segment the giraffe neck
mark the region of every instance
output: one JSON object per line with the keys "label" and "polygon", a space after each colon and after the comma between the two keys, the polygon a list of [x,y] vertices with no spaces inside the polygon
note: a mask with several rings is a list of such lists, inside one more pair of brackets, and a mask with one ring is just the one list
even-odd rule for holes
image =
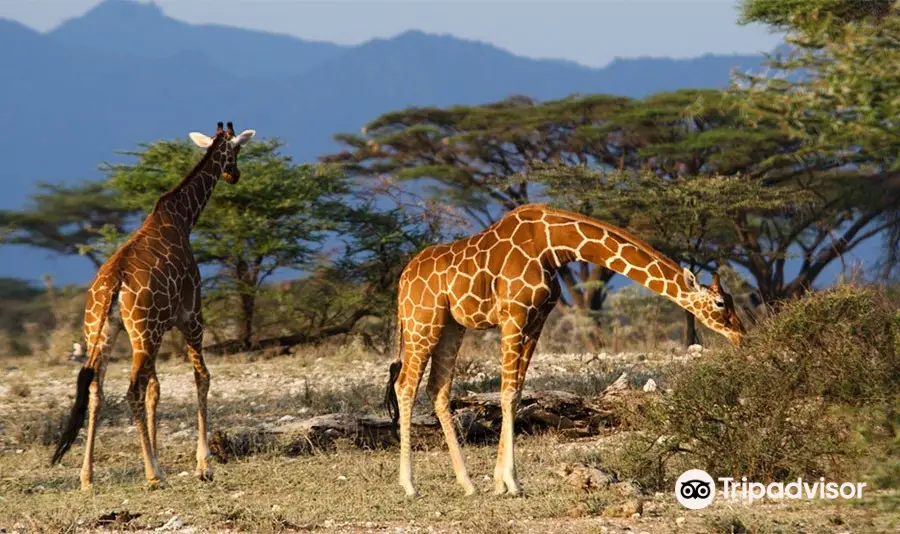
{"label": "giraffe neck", "polygon": [[655,249],[645,242],[621,229],[590,218],[565,212],[552,211],[545,214],[544,221],[548,246],[543,258],[545,265],[557,269],[569,262],[580,261],[602,266],[623,275],[684,307],[689,307],[688,289],[681,266]]}
{"label": "giraffe neck", "polygon": [[211,148],[197,165],[181,182],[166,193],[158,200],[154,212],[160,213],[167,217],[173,224],[187,233],[195,226],[207,203],[223,170],[223,165],[220,159],[213,156],[215,149]]}

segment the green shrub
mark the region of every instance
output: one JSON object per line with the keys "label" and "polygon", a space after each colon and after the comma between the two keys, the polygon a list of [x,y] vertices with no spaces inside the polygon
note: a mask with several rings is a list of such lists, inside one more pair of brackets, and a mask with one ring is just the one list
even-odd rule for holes
{"label": "green shrub", "polygon": [[624,449],[616,468],[653,486],[662,487],[672,481],[675,465],[702,468],[714,476],[746,477],[759,481],[782,480],[798,476],[835,477],[866,462],[860,460],[876,455],[877,447],[894,439],[900,404],[900,312],[881,289],[850,286],[840,286],[789,302],[747,336],[741,350],[725,350],[674,370],[669,380],[671,391],[645,410],[644,431]]}

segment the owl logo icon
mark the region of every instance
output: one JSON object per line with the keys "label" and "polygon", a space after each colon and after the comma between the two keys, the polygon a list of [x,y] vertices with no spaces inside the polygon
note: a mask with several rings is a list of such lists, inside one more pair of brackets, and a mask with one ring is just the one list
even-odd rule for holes
{"label": "owl logo icon", "polygon": [[711,476],[703,470],[695,469],[684,472],[677,480],[675,486],[675,496],[677,501],[686,508],[694,510],[703,509],[711,504],[715,496],[715,485]]}

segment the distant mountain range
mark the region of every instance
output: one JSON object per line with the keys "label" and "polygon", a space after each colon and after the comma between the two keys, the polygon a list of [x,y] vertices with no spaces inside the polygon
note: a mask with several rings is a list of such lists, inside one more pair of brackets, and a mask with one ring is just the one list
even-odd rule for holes
{"label": "distant mountain range", "polygon": [[[36,180],[59,181],[96,177],[99,163],[118,160],[115,151],[134,149],[138,143],[183,136],[192,130],[207,129],[217,120],[234,120],[238,128],[255,128],[262,137],[281,137],[287,144],[286,149],[297,161],[310,161],[337,148],[331,137],[337,132],[354,131],[384,112],[412,106],[489,103],[517,93],[540,99],[560,98],[575,93],[610,93],[636,97],[684,87],[726,87],[732,69],[747,70],[760,66],[762,56],[707,56],[686,60],[647,58],[617,60],[602,69],[588,68],[568,61],[528,59],[485,43],[413,31],[351,47],[217,25],[192,25],[167,17],[158,6],[126,0],[110,0],[46,33],[38,33],[16,22],[0,19],[0,152],[6,189],[0,199],[0,208],[22,207]],[[44,253],[3,246],[0,250],[0,275],[35,279],[50,271],[59,282],[87,281],[94,273],[87,261],[51,259]]]}

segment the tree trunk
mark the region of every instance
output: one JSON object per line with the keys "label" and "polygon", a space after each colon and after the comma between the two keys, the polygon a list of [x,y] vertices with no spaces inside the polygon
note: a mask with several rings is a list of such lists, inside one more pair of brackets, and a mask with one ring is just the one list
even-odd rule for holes
{"label": "tree trunk", "polygon": [[252,347],[253,329],[253,324],[255,316],[255,307],[256,273],[246,261],[239,260],[236,265],[236,271],[239,287],[240,310],[241,314],[240,319],[240,326],[239,341],[243,349],[247,350]]}
{"label": "tree trunk", "polygon": [[247,291],[241,293],[241,326],[240,339],[241,343],[247,350],[252,346],[253,324],[255,312],[255,297],[251,292]]}
{"label": "tree trunk", "polygon": [[685,319],[684,340],[685,346],[690,346],[698,343],[698,339],[696,327],[695,316],[689,311],[685,310]]}

